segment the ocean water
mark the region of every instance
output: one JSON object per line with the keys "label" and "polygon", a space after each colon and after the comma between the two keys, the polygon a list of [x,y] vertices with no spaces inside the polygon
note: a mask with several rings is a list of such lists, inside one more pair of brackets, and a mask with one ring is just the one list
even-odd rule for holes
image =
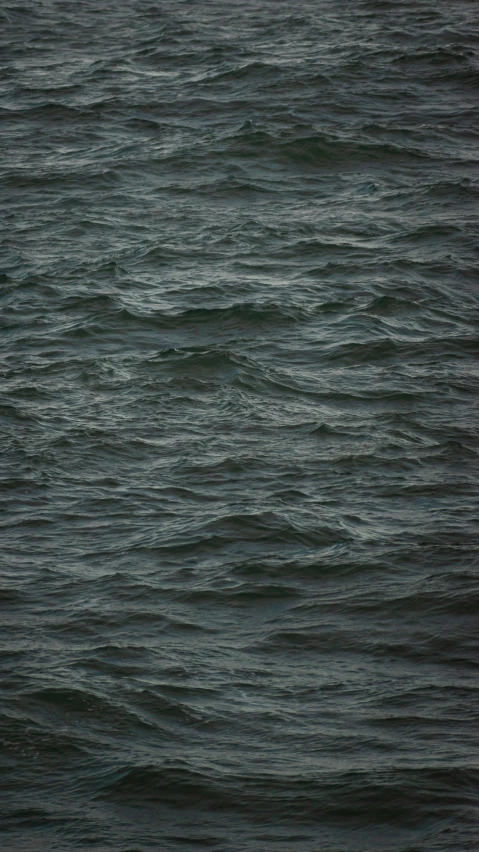
{"label": "ocean water", "polygon": [[0,844],[3,852],[167,852],[208,849],[224,852],[473,852],[479,849],[478,684],[478,435],[479,13],[470,0],[299,0],[242,0],[235,4],[219,0],[5,0],[0,8],[2,237],[0,371],[1,375],[0,738],[1,743]]}

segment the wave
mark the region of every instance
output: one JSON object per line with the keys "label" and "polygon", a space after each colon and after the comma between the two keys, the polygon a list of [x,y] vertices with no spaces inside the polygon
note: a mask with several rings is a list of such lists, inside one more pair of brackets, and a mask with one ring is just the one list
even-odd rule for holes
{"label": "wave", "polygon": [[[227,809],[246,810],[259,816],[268,813],[276,819],[300,818],[315,821],[321,818],[333,823],[339,820],[366,822],[369,814],[373,813],[375,821],[393,824],[420,824],[426,815],[433,815],[439,803],[447,810],[460,803],[465,807],[473,807],[473,787],[478,773],[466,766],[450,768],[421,766],[414,769],[398,769],[374,773],[363,770],[340,773],[324,773],[323,777],[283,778],[273,774],[263,775],[259,772],[255,778],[232,777],[219,772],[207,774],[184,767],[164,767],[144,766],[130,769],[102,795],[112,801],[144,801],[181,808],[199,807],[213,811]],[[410,800],[413,795],[416,803],[415,813],[411,815]]]}

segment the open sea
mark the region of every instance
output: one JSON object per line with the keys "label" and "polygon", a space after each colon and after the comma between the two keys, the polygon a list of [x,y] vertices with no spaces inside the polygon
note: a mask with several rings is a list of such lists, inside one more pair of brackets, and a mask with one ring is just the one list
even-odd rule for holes
{"label": "open sea", "polygon": [[1,488],[0,497],[0,848],[5,852],[475,852],[479,849],[479,168],[479,6],[471,0],[36,0],[3,0],[0,7],[1,336],[0,341]]}

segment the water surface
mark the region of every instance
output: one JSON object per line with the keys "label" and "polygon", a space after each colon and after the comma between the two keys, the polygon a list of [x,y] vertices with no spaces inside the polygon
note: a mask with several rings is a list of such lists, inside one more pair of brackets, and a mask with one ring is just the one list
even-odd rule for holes
{"label": "water surface", "polygon": [[6,0],[1,16],[2,334],[0,342],[2,466],[1,631],[2,850],[136,852],[216,849],[225,852],[464,852],[477,850],[477,661],[478,291],[477,287],[479,26],[476,6],[467,0],[250,2],[145,0]]}

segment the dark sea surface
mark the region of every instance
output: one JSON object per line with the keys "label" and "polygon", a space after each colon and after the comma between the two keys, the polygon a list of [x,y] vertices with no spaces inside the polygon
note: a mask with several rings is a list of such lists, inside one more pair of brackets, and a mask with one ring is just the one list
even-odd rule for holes
{"label": "dark sea surface", "polygon": [[479,6],[468,0],[302,0],[298,1],[8,0],[0,5],[2,249],[0,649],[1,852],[168,852],[209,849],[225,852],[462,852],[479,849],[479,636],[478,632],[479,320]]}

